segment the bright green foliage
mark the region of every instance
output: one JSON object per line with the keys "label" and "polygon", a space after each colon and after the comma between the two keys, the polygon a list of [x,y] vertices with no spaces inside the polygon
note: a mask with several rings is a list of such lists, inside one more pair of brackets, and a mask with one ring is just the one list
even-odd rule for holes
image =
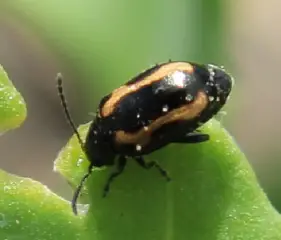
{"label": "bright green foliage", "polygon": [[18,239],[55,240],[63,240],[64,239],[73,240],[84,239],[79,236],[83,235],[83,229],[81,225],[81,219],[73,216],[68,202],[53,193],[45,186],[31,179],[18,177],[4,172],[0,170],[0,239],[14,240]]}
{"label": "bright green foliage", "polygon": [[[155,159],[169,172],[173,182],[167,183],[156,169],[145,170],[136,165],[134,161],[130,161],[123,174],[114,181],[107,198],[102,198],[103,187],[112,168],[95,169],[85,185],[83,193],[83,202],[90,203],[89,214],[76,217],[71,212],[70,203],[57,196],[41,184],[32,180],[18,177],[0,171],[0,239],[14,240],[18,239],[55,240],[128,240],[277,240],[281,239],[281,217],[272,206],[257,182],[256,178],[245,157],[233,140],[217,121],[212,120],[200,130],[211,135],[211,141],[195,145],[175,144],[161,150],[147,157],[147,161]],[[134,1],[122,0],[117,3],[110,1],[83,1],[49,0],[43,1],[16,0],[0,2],[0,10],[13,16],[28,26],[56,53],[58,58],[76,74],[80,76],[77,86],[83,85],[91,101],[87,101],[91,108],[108,91],[118,86],[141,69],[152,63],[167,61],[168,59],[218,63],[223,57],[223,38],[228,35],[223,27],[226,21],[227,11],[223,7],[223,0],[203,1],[182,0],[168,1]],[[74,136],[59,155],[55,163],[55,169],[75,188],[86,171],[89,164]],[[85,137],[89,124],[80,127],[81,136]],[[16,124],[1,129],[6,131],[21,121],[17,120]],[[5,108],[0,108],[0,116],[4,116]],[[16,114],[10,116],[14,118]]]}
{"label": "bright green foliage", "polygon": [[3,133],[9,130],[17,127],[25,120],[26,116],[26,108],[25,103],[21,95],[13,85],[11,81],[9,79],[7,74],[4,70],[0,64],[0,121],[0,133]]}
{"label": "bright green foliage", "polygon": [[[147,157],[146,160],[156,159],[169,171],[172,181],[167,183],[156,169],[146,170],[139,167],[134,161],[130,160],[123,174],[112,183],[110,192],[107,198],[102,197],[103,188],[112,168],[95,169],[85,185],[83,193],[84,199],[90,206],[88,214],[80,212],[80,216],[74,216],[71,210],[70,203],[53,193],[45,186],[31,179],[19,177],[0,171],[0,239],[77,240],[95,239],[100,240],[125,239],[160,239],[176,240],[187,239],[214,240],[237,239],[249,240],[260,239],[269,240],[281,238],[281,220],[280,216],[271,205],[257,182],[256,178],[243,154],[229,135],[216,120],[211,120],[200,131],[210,134],[211,140],[205,143],[192,145],[182,144],[173,144]],[[78,185],[82,177],[86,173],[89,164],[74,135],[60,153],[55,162],[55,170],[62,174],[74,188]],[[78,128],[84,140],[90,123]],[[10,85],[10,91],[17,91]]]}
{"label": "bright green foliage", "polygon": [[[90,235],[98,239],[166,239],[176,240],[187,239],[203,239],[214,240],[237,239],[249,240],[260,239],[281,239],[281,217],[271,205],[259,185],[253,172],[244,156],[231,137],[221,126],[219,122],[212,120],[201,129],[205,133],[209,133],[212,140],[206,143],[193,145],[179,144],[171,146],[147,157],[147,159],[158,159],[162,166],[166,168],[173,180],[169,184],[160,175],[156,169],[146,170],[142,169],[132,161],[130,161],[123,174],[114,181],[107,199],[102,197],[103,187],[108,176],[112,169],[94,170],[88,182],[88,200],[91,204],[89,213],[86,217],[86,225]],[[56,168],[72,185],[77,186],[83,174],[87,171],[88,163],[81,151],[76,138],[72,138],[56,160]],[[88,126],[84,125],[80,129],[84,137]]]}
{"label": "bright green foliage", "polygon": [[[56,160],[54,164],[54,170],[59,172],[65,179],[67,179],[68,183],[75,189],[78,184],[85,173],[89,165],[89,163],[86,158],[84,153],[81,151],[81,147],[78,142],[76,136],[73,136],[69,141],[67,145],[63,148]],[[84,124],[79,127],[79,131],[81,135],[83,141],[85,140],[85,136],[88,130],[89,124]],[[87,189],[83,189],[86,191],[83,194],[83,195],[87,193]]]}

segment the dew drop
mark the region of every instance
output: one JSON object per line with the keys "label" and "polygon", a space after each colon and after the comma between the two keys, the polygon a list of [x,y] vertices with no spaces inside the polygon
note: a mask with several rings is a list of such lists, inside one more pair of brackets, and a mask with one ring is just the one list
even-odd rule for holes
{"label": "dew drop", "polygon": [[5,218],[5,215],[1,213],[0,214],[0,228],[3,228],[8,224]]}
{"label": "dew drop", "polygon": [[85,159],[79,158],[76,165],[77,165],[78,168],[82,163],[84,160]]}
{"label": "dew drop", "polygon": [[4,191],[8,191],[12,188],[10,186],[4,186]]}

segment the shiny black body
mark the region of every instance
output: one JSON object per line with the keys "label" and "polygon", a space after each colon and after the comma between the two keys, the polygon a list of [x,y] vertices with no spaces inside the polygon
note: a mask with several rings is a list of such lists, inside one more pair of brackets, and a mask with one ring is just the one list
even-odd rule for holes
{"label": "shiny black body", "polygon": [[[132,156],[140,156],[148,154],[173,142],[185,142],[186,136],[190,133],[194,132],[198,127],[207,121],[220,110],[226,101],[231,89],[231,77],[223,70],[214,66],[210,71],[207,65],[202,65],[191,63],[194,68],[194,72],[190,74],[182,72],[185,76],[182,87],[180,87],[167,77],[160,81],[151,84],[133,93],[128,95],[123,98],[110,116],[105,117],[101,117],[99,113],[107,100],[112,96],[110,94],[104,97],[101,101],[97,115],[92,124],[88,133],[85,144],[85,148],[88,156],[93,165],[97,167],[114,164],[114,160],[117,155]],[[177,108],[187,103],[186,96],[190,95],[193,99],[200,89],[207,95],[209,100],[208,104],[199,115],[187,121],[181,120],[164,125],[151,135],[151,142],[138,151],[136,149],[137,142],[130,144],[117,143],[114,139],[116,131],[121,130],[134,134],[133,133],[146,126],[156,119],[168,113],[163,111],[163,107],[167,106],[169,111]],[[164,64],[161,64],[145,71],[127,83],[129,85],[143,80],[144,76],[151,75]],[[214,77],[209,75],[213,69]]]}
{"label": "shiny black body", "polygon": [[143,72],[122,86],[103,98],[100,103],[96,116],[91,125],[87,135],[85,143],[83,143],[71,119],[67,109],[60,80],[58,89],[66,115],[76,134],[80,143],[90,162],[89,171],[83,178],[74,195],[72,205],[74,213],[76,213],[76,203],[83,184],[91,172],[92,168],[115,165],[116,169],[109,177],[104,190],[104,196],[108,193],[110,182],[124,170],[128,158],[132,158],[142,167],[148,169],[155,166],[165,178],[170,179],[166,171],[162,169],[156,161],[145,162],[143,156],[151,153],[171,143],[197,143],[207,141],[209,136],[195,130],[215,115],[224,106],[232,87],[232,78],[223,69],[210,64],[204,65],[187,62],[169,62],[157,65]]}

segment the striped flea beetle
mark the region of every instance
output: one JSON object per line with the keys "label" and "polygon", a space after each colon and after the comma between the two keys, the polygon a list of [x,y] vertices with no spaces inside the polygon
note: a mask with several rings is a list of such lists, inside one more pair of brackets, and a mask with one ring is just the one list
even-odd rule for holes
{"label": "striped flea beetle", "polygon": [[76,127],[72,120],[68,110],[63,92],[61,75],[57,76],[59,94],[66,116],[72,127],[90,163],[88,171],[82,179],[73,196],[72,205],[73,212],[77,215],[76,203],[82,187],[85,181],[91,173],[93,167],[111,166],[116,163],[116,169],[109,177],[104,189],[104,196],[108,193],[110,184],[114,178],[124,171],[128,156],[133,159],[142,167],[146,169],[156,167],[165,178],[170,179],[166,171],[155,161],[145,162],[143,156],[151,153],[171,143],[199,143],[209,140],[209,135],[201,133],[196,129],[209,120],[223,107],[227,100],[233,84],[232,77],[222,68],[209,64],[204,65],[188,62],[174,62],[170,61],[153,67],[141,73],[122,86],[114,90],[100,101],[96,116],[91,124],[84,143],[81,139]]}

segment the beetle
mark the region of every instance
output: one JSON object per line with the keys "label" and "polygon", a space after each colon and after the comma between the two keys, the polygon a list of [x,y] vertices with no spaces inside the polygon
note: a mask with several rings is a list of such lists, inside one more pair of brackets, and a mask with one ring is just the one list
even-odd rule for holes
{"label": "beetle", "polygon": [[223,68],[210,64],[199,64],[191,62],[170,61],[155,66],[141,73],[123,85],[101,99],[95,118],[90,125],[85,142],[82,141],[68,110],[62,86],[62,76],[58,74],[57,79],[59,95],[67,118],[75,133],[90,163],[88,171],[82,179],[73,196],[72,205],[73,212],[77,214],[76,204],[84,182],[90,175],[94,167],[111,166],[116,164],[116,170],[112,172],[107,181],[104,188],[103,196],[107,195],[111,181],[123,172],[128,158],[132,158],[142,167],[146,169],[156,167],[164,177],[170,180],[168,174],[156,161],[146,162],[143,157],[171,143],[199,143],[209,140],[209,135],[200,132],[196,129],[209,120],[224,106],[232,89],[233,79]]}

